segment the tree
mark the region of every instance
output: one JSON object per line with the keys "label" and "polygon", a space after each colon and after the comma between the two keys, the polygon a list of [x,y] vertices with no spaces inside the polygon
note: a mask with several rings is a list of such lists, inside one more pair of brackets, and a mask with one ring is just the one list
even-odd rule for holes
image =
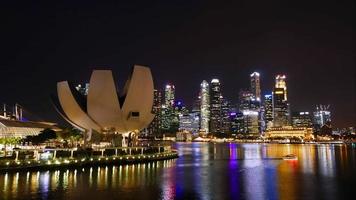
{"label": "tree", "polygon": [[82,133],[77,129],[73,128],[66,128],[62,131],[57,133],[57,136],[62,139],[66,141],[69,140],[71,144],[72,148],[74,146],[74,142],[76,143],[82,139],[83,137]]}
{"label": "tree", "polygon": [[64,140],[69,140],[69,139],[71,135],[71,129],[67,128],[63,129],[62,131],[58,132],[57,133],[57,137]]}
{"label": "tree", "polygon": [[48,128],[41,131],[38,135],[34,136],[27,136],[25,140],[26,141],[28,142],[32,142],[34,144],[38,144],[43,143],[51,139],[56,139],[57,137],[57,136],[56,132],[51,129]]}
{"label": "tree", "polygon": [[20,142],[21,138],[17,137],[6,137],[4,138],[0,138],[0,144],[3,144],[4,145],[4,149],[5,155],[6,157],[6,146],[9,145],[15,145],[15,147],[17,143],[18,144]]}
{"label": "tree", "polygon": [[57,137],[56,132],[54,130],[48,128],[46,129],[42,130],[44,131],[39,132],[41,133],[37,136],[40,137],[42,141],[46,141],[52,139],[56,139]]}
{"label": "tree", "polygon": [[78,140],[79,142],[83,137],[83,136],[79,130],[77,129],[72,128],[71,131],[70,139],[72,143],[72,147],[73,145],[73,141],[75,141],[77,145]]}

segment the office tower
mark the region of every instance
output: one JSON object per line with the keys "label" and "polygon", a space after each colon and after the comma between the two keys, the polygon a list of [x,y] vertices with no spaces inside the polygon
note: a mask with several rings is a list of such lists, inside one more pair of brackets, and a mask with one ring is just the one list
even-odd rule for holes
{"label": "office tower", "polygon": [[203,81],[200,85],[200,126],[201,132],[205,133],[209,133],[209,129],[210,111],[210,100],[209,89],[209,85],[207,81],[203,80]]}
{"label": "office tower", "polygon": [[270,94],[266,95],[264,95],[264,113],[264,117],[266,128],[269,128],[273,126],[273,106],[272,95]]}
{"label": "office tower", "polygon": [[283,100],[286,101],[287,101],[287,91],[286,76],[284,75],[277,75],[275,78],[275,88],[282,88],[283,90],[284,95]]}
{"label": "office tower", "polygon": [[248,110],[246,110],[241,113],[243,113],[244,123],[244,133],[248,135],[259,135],[260,131],[259,120],[259,113],[256,111]]}
{"label": "office tower", "polygon": [[175,101],[174,102],[173,108],[174,112],[174,115],[178,117],[181,115],[186,114],[190,113],[189,112],[189,111],[186,107],[182,100],[177,100]]}
{"label": "office tower", "polygon": [[253,93],[251,91],[247,90],[240,90],[239,95],[239,110],[241,111],[248,110],[252,109],[250,108],[255,106],[252,105]]}
{"label": "office tower", "polygon": [[172,121],[173,109],[168,107],[164,104],[163,103],[161,110],[161,123],[162,131],[164,132],[168,132],[170,128],[171,122]]}
{"label": "office tower", "polygon": [[319,126],[320,127],[324,126],[327,122],[331,122],[331,113],[329,109],[331,107],[328,105],[317,105],[316,107],[316,111],[312,114],[314,114],[314,124]]}
{"label": "office tower", "polygon": [[194,113],[198,114],[200,117],[201,107],[201,97],[199,94],[195,99],[193,103],[191,112]]}
{"label": "office tower", "polygon": [[153,136],[156,136],[160,134],[161,133],[162,125],[162,92],[158,90],[155,89],[154,92],[154,100],[153,102],[152,113],[156,115],[155,116],[148,128],[148,133]]}
{"label": "office tower", "polygon": [[221,113],[222,111],[222,119],[221,132],[226,133],[230,133],[231,125],[230,115],[231,111],[231,106],[229,102],[226,99],[222,98]]}
{"label": "office tower", "polygon": [[254,97],[253,92],[252,92],[248,90],[240,90],[239,95],[239,110],[241,111],[246,110],[250,110],[259,111],[261,101],[256,101]]}
{"label": "office tower", "polygon": [[81,84],[79,84],[75,87],[77,91],[81,94],[86,96],[88,95],[89,87],[89,83],[87,83],[83,85]]}
{"label": "office tower", "polygon": [[[161,110],[162,116],[161,115],[162,120],[161,121],[162,131],[165,132],[176,133],[174,132],[178,131],[179,125],[179,121],[177,113],[175,109],[175,86],[172,84],[166,84],[164,90],[164,103]],[[176,105],[179,107],[182,105]]]}
{"label": "office tower", "polygon": [[172,84],[167,84],[165,87],[165,105],[168,107],[173,107],[175,99],[175,86]]}
{"label": "office tower", "polygon": [[220,83],[218,79],[212,79],[211,83],[210,92],[210,132],[214,133],[218,133],[221,132],[221,122],[222,124],[221,117],[221,92]]}
{"label": "office tower", "polygon": [[260,112],[260,101],[255,100],[253,92],[252,92],[248,90],[241,90],[239,93],[239,110],[243,115],[244,123],[244,133],[246,134],[250,134],[259,135],[260,131],[260,126],[261,122],[260,117],[261,119]]}
{"label": "office tower", "polygon": [[169,128],[172,133],[176,132],[179,130],[180,122],[180,117],[189,113],[188,109],[186,107],[183,102],[184,101],[179,100],[175,100],[173,103],[173,107],[171,108],[168,107],[168,110],[171,110],[169,120]]}
{"label": "office tower", "polygon": [[293,112],[292,117],[292,126],[295,127],[302,127],[311,128],[313,124],[312,123],[312,118],[309,112]]}
{"label": "office tower", "polygon": [[231,132],[234,134],[243,134],[245,133],[244,128],[244,118],[243,113],[239,112],[231,112],[230,114],[231,128]]}
{"label": "office tower", "polygon": [[289,124],[288,121],[288,104],[286,100],[285,99],[285,90],[282,88],[275,88],[273,94],[273,126],[275,127],[279,127],[286,126]]}
{"label": "office tower", "polygon": [[183,131],[189,132],[194,134],[198,134],[200,125],[200,121],[199,116],[197,113],[186,113],[179,116],[179,131],[185,132]]}
{"label": "office tower", "polygon": [[260,74],[257,72],[252,72],[254,73],[250,74],[250,83],[251,91],[253,94],[253,98],[257,101],[261,101],[261,95],[260,78]]}

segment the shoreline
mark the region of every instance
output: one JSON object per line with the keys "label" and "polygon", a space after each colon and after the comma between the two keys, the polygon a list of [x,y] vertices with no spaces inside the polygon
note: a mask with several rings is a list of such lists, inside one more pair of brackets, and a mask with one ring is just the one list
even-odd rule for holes
{"label": "shoreline", "polygon": [[0,162],[0,173],[13,172],[25,170],[29,171],[34,170],[48,170],[71,169],[93,166],[103,166],[118,165],[133,164],[154,162],[157,161],[174,159],[178,158],[178,152],[173,151],[171,152],[167,152],[151,154],[139,155],[112,156],[96,156],[84,158],[70,159],[41,160],[39,161],[34,160],[4,161]]}
{"label": "shoreline", "polygon": [[260,144],[316,144],[314,145],[321,144],[340,144],[351,145],[355,145],[356,143],[356,142],[352,142],[336,141],[330,141],[312,142],[283,142],[271,141],[273,142],[267,141],[269,142],[261,141],[175,141],[173,142],[182,143],[221,143],[229,143],[248,144],[255,143]]}

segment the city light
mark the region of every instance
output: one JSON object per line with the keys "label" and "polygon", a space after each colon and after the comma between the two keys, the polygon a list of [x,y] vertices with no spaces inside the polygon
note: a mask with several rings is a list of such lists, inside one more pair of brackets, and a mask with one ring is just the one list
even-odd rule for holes
{"label": "city light", "polygon": [[356,31],[354,22],[355,6],[353,1],[320,2],[316,1],[279,2],[273,1],[250,2],[232,1],[148,1],[82,2],[65,1],[27,2],[5,1],[1,5],[2,21],[1,25],[0,108],[0,199],[148,199],[352,199],[355,195],[356,175],[355,48]]}
{"label": "city light", "polygon": [[257,72],[252,72],[254,73],[250,74],[250,77],[256,76],[260,76],[261,75]]}
{"label": "city light", "polygon": [[219,79],[212,79],[211,83],[219,83]]}

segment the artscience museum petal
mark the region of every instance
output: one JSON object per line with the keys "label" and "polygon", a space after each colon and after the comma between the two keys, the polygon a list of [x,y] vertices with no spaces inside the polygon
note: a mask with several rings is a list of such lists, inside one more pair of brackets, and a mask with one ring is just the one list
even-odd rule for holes
{"label": "artscience museum petal", "polygon": [[154,87],[151,72],[148,67],[140,66],[135,65],[124,87],[123,91],[118,91],[117,85],[112,74],[111,70],[94,70],[90,79],[90,85],[87,96],[82,95],[71,85],[67,81],[57,82],[57,96],[53,100],[57,110],[61,115],[65,119],[74,126],[85,131],[95,131],[99,133],[108,133],[121,134],[133,132],[137,132],[148,126],[155,116],[152,113]]}

